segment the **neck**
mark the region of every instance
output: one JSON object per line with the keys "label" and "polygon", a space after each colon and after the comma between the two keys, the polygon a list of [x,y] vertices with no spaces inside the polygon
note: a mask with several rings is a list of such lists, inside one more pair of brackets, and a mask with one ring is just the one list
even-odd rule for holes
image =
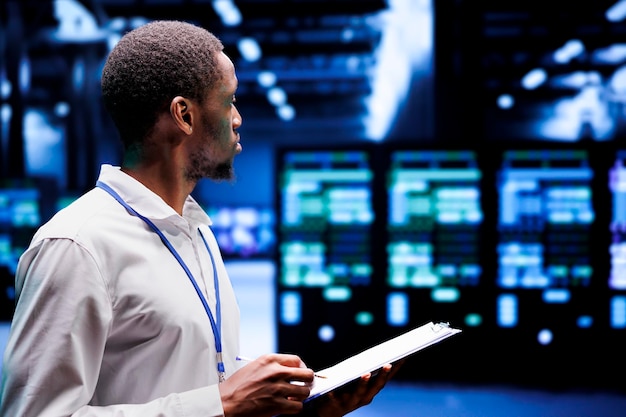
{"label": "neck", "polygon": [[180,215],[182,216],[183,206],[187,198],[193,190],[195,184],[191,184],[184,178],[182,174],[162,166],[157,165],[147,166],[135,166],[131,167],[125,164],[121,168],[121,170],[141,183],[160,197]]}

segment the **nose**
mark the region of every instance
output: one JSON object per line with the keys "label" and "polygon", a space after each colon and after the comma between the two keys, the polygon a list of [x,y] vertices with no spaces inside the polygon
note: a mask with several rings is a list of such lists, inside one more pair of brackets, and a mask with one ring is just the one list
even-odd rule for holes
{"label": "nose", "polygon": [[242,124],[242,117],[237,107],[234,107],[234,114],[232,120],[233,128],[235,129],[239,128]]}

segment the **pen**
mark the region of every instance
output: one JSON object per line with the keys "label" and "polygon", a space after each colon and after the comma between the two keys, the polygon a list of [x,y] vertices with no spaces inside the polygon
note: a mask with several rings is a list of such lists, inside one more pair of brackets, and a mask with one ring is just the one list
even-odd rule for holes
{"label": "pen", "polygon": [[[239,355],[241,356],[237,356],[236,359],[238,361],[245,362],[249,362],[254,360],[254,359],[249,357],[243,356]],[[314,376],[319,378],[326,379],[328,378],[326,376],[315,373],[314,372]]]}

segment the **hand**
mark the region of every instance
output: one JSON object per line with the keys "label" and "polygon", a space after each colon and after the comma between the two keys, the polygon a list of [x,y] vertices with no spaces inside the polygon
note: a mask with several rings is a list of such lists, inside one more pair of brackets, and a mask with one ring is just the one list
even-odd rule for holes
{"label": "hand", "polygon": [[365,405],[370,404],[375,397],[400,368],[405,360],[400,360],[392,365],[388,364],[384,366],[374,375],[370,373],[361,376],[359,380],[331,392],[314,401],[313,406],[317,415],[321,417],[341,417]]}
{"label": "hand", "polygon": [[303,409],[303,402],[309,395],[314,376],[313,370],[308,368],[298,356],[286,354],[265,354],[250,362],[237,371],[219,386],[225,417],[232,417],[243,416],[268,417],[283,414],[297,414]]}

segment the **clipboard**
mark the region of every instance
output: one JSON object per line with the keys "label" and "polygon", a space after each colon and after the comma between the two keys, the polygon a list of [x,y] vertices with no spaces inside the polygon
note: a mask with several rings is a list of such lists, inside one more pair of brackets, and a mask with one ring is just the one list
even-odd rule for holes
{"label": "clipboard", "polygon": [[437,323],[429,322],[386,341],[367,349],[332,366],[317,371],[309,397],[304,401],[306,402],[318,397],[357,379],[364,374],[378,370],[388,363],[392,363],[460,332],[460,329],[450,327],[448,323],[442,322]]}

